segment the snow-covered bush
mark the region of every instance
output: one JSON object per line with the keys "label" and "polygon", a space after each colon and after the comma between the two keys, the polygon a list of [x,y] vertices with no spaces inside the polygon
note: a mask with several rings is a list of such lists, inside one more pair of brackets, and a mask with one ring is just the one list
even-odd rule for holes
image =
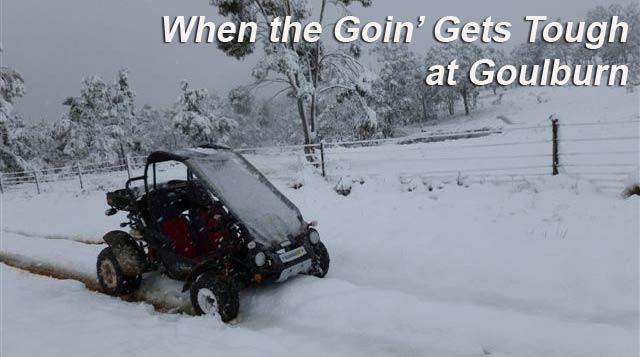
{"label": "snow-covered bush", "polygon": [[636,195],[640,196],[640,168],[636,168],[633,174],[628,177],[625,183],[625,189],[623,192],[623,197],[630,197]]}

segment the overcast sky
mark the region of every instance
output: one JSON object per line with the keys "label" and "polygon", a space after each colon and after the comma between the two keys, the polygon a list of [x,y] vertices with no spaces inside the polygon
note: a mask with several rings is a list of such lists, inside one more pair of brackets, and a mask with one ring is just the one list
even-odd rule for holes
{"label": "overcast sky", "polygon": [[[206,15],[217,21],[214,7],[208,5],[208,0],[0,0],[0,37],[4,50],[0,58],[2,65],[11,67],[19,71],[25,79],[28,95],[18,101],[17,110],[28,120],[58,120],[65,109],[60,103],[66,96],[77,95],[83,77],[96,73],[110,83],[119,67],[131,68],[132,86],[137,93],[139,105],[149,104],[165,107],[177,99],[179,81],[186,78],[195,86],[215,90],[221,95],[233,87],[250,82],[250,71],[256,59],[251,58],[241,61],[226,56],[213,45],[199,44],[166,45],[162,41],[161,16],[194,15]],[[424,28],[415,33],[413,46],[422,51],[433,43],[431,32],[435,19],[448,15],[458,16],[463,21],[480,21],[489,15],[496,21],[509,21],[513,23],[514,37],[506,47],[522,42],[527,29],[522,20],[525,15],[545,15],[551,18],[580,18],[589,8],[616,1],[602,0],[563,1],[559,0],[512,1],[478,0],[429,2],[422,0],[375,0],[370,8],[353,7],[353,13],[364,21],[383,21],[386,16],[393,15],[396,20],[415,21],[418,15],[426,15],[429,21]],[[319,0],[307,0],[311,5]]]}

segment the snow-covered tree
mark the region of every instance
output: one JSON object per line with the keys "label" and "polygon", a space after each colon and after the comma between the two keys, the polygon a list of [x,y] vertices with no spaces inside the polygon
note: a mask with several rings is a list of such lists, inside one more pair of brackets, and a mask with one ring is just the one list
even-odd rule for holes
{"label": "snow-covered tree", "polygon": [[254,95],[251,86],[242,86],[231,90],[228,94],[228,101],[230,110],[228,114],[238,122],[238,129],[234,131],[231,137],[230,144],[237,147],[271,146],[299,142],[301,141],[302,134],[296,112],[290,109],[295,107],[296,100],[288,96],[262,97]]}
{"label": "snow-covered tree", "polygon": [[[483,48],[484,58],[490,59],[494,61],[496,65],[496,67],[500,67],[508,63],[506,54],[503,50],[495,47],[487,47]],[[497,95],[497,90],[499,86],[495,80],[489,86],[492,90],[494,95]]]}
{"label": "snow-covered tree", "polygon": [[117,74],[116,79],[111,88],[111,99],[113,107],[113,114],[110,131],[114,139],[118,141],[121,151],[133,151],[140,141],[139,137],[134,134],[139,134],[139,127],[137,121],[135,109],[135,93],[131,88],[129,82],[129,69],[121,69]]}
{"label": "snow-covered tree", "polygon": [[104,126],[111,127],[112,105],[108,87],[101,78],[94,76],[83,79],[80,97],[69,97],[63,101],[63,105],[68,106],[69,110],[62,120],[55,125],[55,136],[63,159],[94,159],[98,160],[113,159],[118,157],[118,146],[108,131]]}
{"label": "snow-covered tree", "polygon": [[511,52],[511,57],[514,62],[514,65],[518,66],[527,64],[530,65],[536,64],[541,65],[543,64],[546,57],[546,44],[542,41],[538,41],[533,43],[526,43],[516,46]]}
{"label": "snow-covered tree", "polygon": [[135,110],[135,94],[131,89],[129,83],[128,70],[123,69],[118,72],[115,82],[110,85],[106,83],[98,76],[91,76],[83,79],[79,97],[68,97],[62,104],[69,107],[68,111],[60,122],[56,123],[54,130],[54,136],[62,160],[75,159],[107,160],[124,159],[125,152],[133,152],[139,145],[139,131]]}
{"label": "snow-covered tree", "polygon": [[15,131],[13,145],[14,152],[21,158],[28,162],[30,167],[44,167],[53,164],[57,164],[55,152],[50,149],[55,145],[52,136],[52,126],[49,122],[44,121],[35,123],[26,123],[20,127]]}
{"label": "snow-covered tree", "polygon": [[438,90],[441,98],[447,105],[450,115],[454,115],[454,103],[456,96],[462,99],[466,115],[469,115],[474,103],[474,99],[478,92],[478,87],[472,84],[468,74],[473,63],[482,58],[482,51],[480,47],[472,43],[457,42],[450,44],[441,44],[431,47],[427,53],[426,57],[427,69],[434,65],[440,65],[447,64],[455,60],[459,68],[456,72],[454,78],[456,82],[456,86],[443,86]]}
{"label": "snow-covered tree", "polygon": [[385,136],[393,136],[394,127],[399,124],[404,125],[416,122],[421,122],[435,116],[434,107],[437,103],[436,88],[426,86],[423,82],[425,74],[423,61],[405,44],[379,44],[371,51],[380,67],[374,87],[374,99],[376,111],[383,119],[382,130]]}
{"label": "snow-covered tree", "polygon": [[173,118],[175,114],[172,109],[159,109],[149,105],[144,105],[136,114],[136,125],[132,128],[135,138],[132,142],[133,148],[133,152],[140,154],[146,154],[152,151],[162,149],[173,150],[187,146],[187,139],[177,130],[173,126]]}
{"label": "snow-covered tree", "polygon": [[0,67],[0,171],[14,171],[24,169],[26,165],[24,161],[16,152],[16,135],[18,131],[23,125],[21,118],[14,110],[13,106],[16,99],[25,95],[24,81],[21,75],[13,69],[6,67]]}
{"label": "snow-covered tree", "polygon": [[[317,122],[322,108],[327,108],[320,103],[324,98],[337,96],[348,90],[354,96],[368,89],[360,85],[370,76],[364,67],[358,60],[359,50],[358,46],[342,47],[331,50],[326,47],[324,41],[320,40],[314,43],[294,43],[292,35],[282,43],[273,43],[269,41],[269,24],[276,18],[284,19],[288,15],[292,20],[303,24],[314,20],[325,26],[328,5],[334,5],[340,13],[353,3],[359,3],[364,6],[369,6],[372,0],[320,0],[315,15],[310,4],[305,0],[211,0],[211,4],[217,8],[220,15],[235,22],[250,21],[258,23],[258,37],[263,40],[260,46],[263,53],[252,73],[258,86],[274,84],[283,86],[280,92],[290,94],[296,101],[295,105],[301,124],[305,144],[316,142]],[[256,44],[248,42],[238,43],[233,41],[227,44],[220,44],[219,47],[232,57],[243,58],[255,51]],[[370,125],[375,124],[375,117],[367,105],[361,105],[362,118]],[[331,75],[327,74],[329,70],[336,71]],[[363,99],[360,104],[367,104]]]}
{"label": "snow-covered tree", "polygon": [[180,85],[181,93],[174,109],[173,123],[174,127],[180,130],[190,140],[189,145],[197,145],[213,143],[227,143],[230,138],[230,134],[237,126],[237,122],[226,115],[223,101],[218,97],[214,95],[210,95],[206,89],[192,89],[187,81],[183,81]]}
{"label": "snow-covered tree", "polygon": [[597,51],[598,55],[605,63],[614,64],[626,64],[630,66],[630,74],[631,80],[635,85],[640,84],[640,52],[640,13],[640,5],[637,1],[624,5],[618,4],[602,5],[594,8],[587,13],[588,22],[595,22],[600,21],[609,22],[613,16],[618,16],[620,21],[624,21],[629,25],[629,29],[627,41],[623,44],[620,40],[620,32],[615,42],[609,43],[605,43],[602,48]]}

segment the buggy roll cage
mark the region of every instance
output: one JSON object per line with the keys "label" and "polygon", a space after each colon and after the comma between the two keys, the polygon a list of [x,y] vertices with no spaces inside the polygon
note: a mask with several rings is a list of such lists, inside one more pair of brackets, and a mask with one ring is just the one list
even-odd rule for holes
{"label": "buggy roll cage", "polygon": [[[197,157],[201,157],[202,153],[194,152],[188,150],[175,152],[157,151],[150,154],[147,159],[144,174],[141,176],[131,178],[126,183],[125,188],[131,200],[134,209],[139,212],[143,210],[143,207],[138,207],[139,203],[136,197],[141,195],[140,188],[136,189],[132,189],[132,183],[139,181],[144,181],[144,194],[147,195],[153,190],[157,189],[156,164],[164,162],[173,161],[184,164],[187,170],[187,174],[186,181],[188,182],[194,179],[196,175],[207,175],[200,170],[197,164]],[[220,145],[205,145],[198,148],[217,150],[221,152],[230,152],[236,154],[241,164],[251,173],[255,174],[256,178],[269,189],[274,196],[285,204],[295,215],[301,227],[307,225],[303,218],[301,213],[297,207],[281,192],[261,174],[259,170],[245,158],[241,155],[234,152],[231,148]],[[245,218],[237,213],[234,208],[226,206],[229,212],[240,224],[245,225]],[[262,234],[260,229],[253,229],[257,231],[250,234],[256,234],[267,240],[275,234]],[[205,183],[207,189],[213,193],[218,197],[217,188]],[[292,230],[299,230],[299,233],[290,233],[277,236],[285,236],[303,234],[302,229],[294,228]],[[150,180],[151,170],[153,170],[153,186],[151,186]],[[144,223],[140,221],[142,227],[145,227]],[[202,176],[198,179],[204,179]],[[228,201],[223,203],[227,205]]]}
{"label": "buggy roll cage", "polygon": [[[139,213],[141,209],[138,206],[138,198],[131,187],[133,182],[144,181],[145,194],[149,194],[149,185],[148,181],[149,173],[149,168],[152,167],[153,173],[153,188],[157,188],[156,175],[156,164],[164,162],[173,161],[183,163],[190,158],[189,157],[165,151],[154,151],[147,158],[143,175],[128,179],[125,184],[125,190],[130,199],[131,208],[135,209],[136,213]],[[131,213],[126,216],[140,228],[146,227],[146,225],[137,214],[131,214]],[[209,144],[200,146],[199,148],[207,149],[228,150],[232,150],[228,147],[220,145]],[[188,180],[193,175],[190,169],[187,167]],[[163,246],[161,242],[159,246]]]}
{"label": "buggy roll cage", "polygon": [[[131,195],[131,184],[134,182],[144,180],[145,193],[149,192],[148,178],[149,174],[149,167],[152,166],[153,172],[153,180],[154,178],[153,186],[155,190],[157,185],[156,178],[156,164],[164,162],[173,161],[183,163],[190,158],[189,157],[165,151],[154,151],[147,158],[144,173],[143,175],[131,178],[126,181],[125,188]],[[199,145],[199,148],[208,149],[227,150],[231,150],[229,147],[216,144]],[[191,171],[188,168],[188,176],[192,175]]]}

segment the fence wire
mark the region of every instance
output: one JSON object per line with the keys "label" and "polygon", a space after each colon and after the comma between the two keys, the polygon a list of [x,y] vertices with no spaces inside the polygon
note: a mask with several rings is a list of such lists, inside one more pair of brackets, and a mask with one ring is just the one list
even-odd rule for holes
{"label": "fence wire", "polygon": [[[640,136],[627,133],[629,125],[640,125],[640,119],[627,121],[559,123],[559,134],[550,125],[525,125],[462,131],[423,133],[401,138],[319,143],[307,145],[289,145],[270,147],[242,148],[235,150],[242,153],[271,179],[286,179],[306,170],[311,170],[328,177],[337,178],[353,175],[373,176],[386,175],[425,177],[464,175],[475,180],[490,181],[489,178],[511,181],[527,177],[549,176],[553,174],[553,165],[562,173],[584,178],[600,186],[608,188],[615,186],[621,189],[628,176],[637,173],[640,156]],[[75,180],[81,188],[94,175],[109,173],[138,171],[145,166],[147,156],[127,156],[125,160],[82,163],[18,172],[0,173],[0,187],[2,191],[13,188],[32,186],[39,192],[41,184]],[[592,133],[582,134],[590,128],[598,129],[599,136]],[[602,129],[622,128],[615,134]],[[475,144],[472,140],[480,140],[488,141]],[[572,143],[582,143],[577,149]],[[627,147],[635,141],[635,147]]]}

